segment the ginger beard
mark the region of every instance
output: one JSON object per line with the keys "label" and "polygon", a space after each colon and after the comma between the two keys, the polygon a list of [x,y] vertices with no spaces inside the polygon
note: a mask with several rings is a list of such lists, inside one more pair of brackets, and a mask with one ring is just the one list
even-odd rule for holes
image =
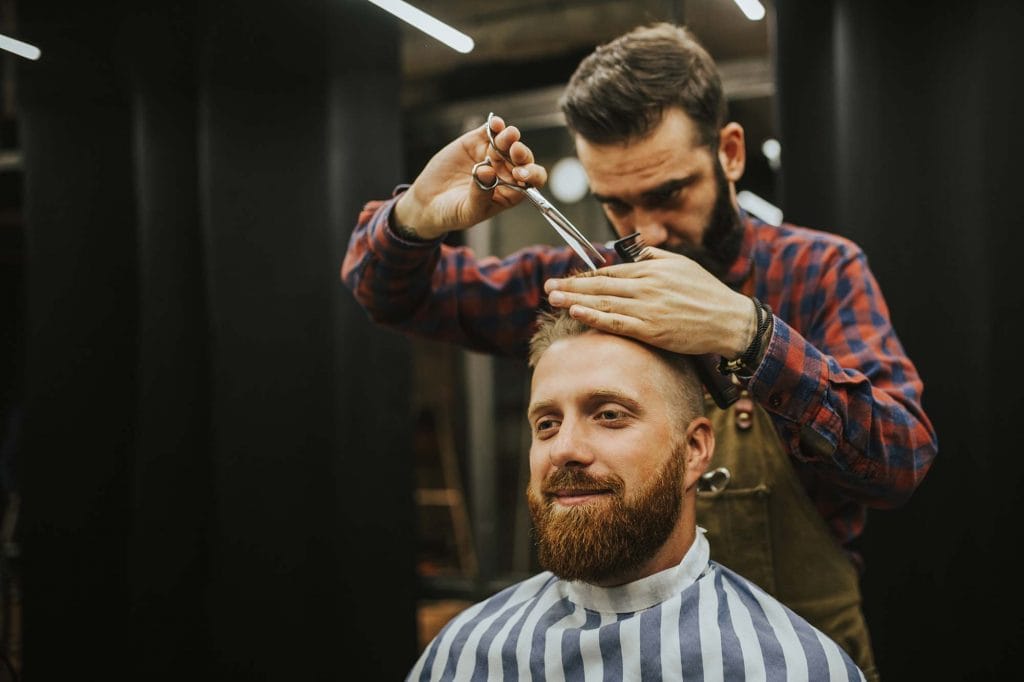
{"label": "ginger beard", "polygon": [[[600,583],[628,574],[642,565],[664,544],[676,525],[682,506],[685,447],[677,447],[655,477],[635,493],[625,491],[622,479],[617,476],[595,477],[578,468],[566,467],[556,469],[542,484],[540,492],[529,486],[527,494],[541,566],[563,579]],[[591,502],[562,508],[554,501],[553,490],[568,490],[606,490],[610,491]]]}

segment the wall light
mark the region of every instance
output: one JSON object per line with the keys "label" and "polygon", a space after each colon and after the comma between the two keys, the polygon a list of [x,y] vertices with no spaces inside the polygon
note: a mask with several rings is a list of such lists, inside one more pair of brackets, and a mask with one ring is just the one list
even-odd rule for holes
{"label": "wall light", "polygon": [[581,163],[574,157],[565,157],[556,162],[551,169],[548,185],[553,195],[560,201],[567,204],[578,202],[585,197],[589,189],[588,179]]}
{"label": "wall light", "polygon": [[368,0],[373,4],[381,8],[457,51],[461,53],[467,53],[473,50],[475,44],[472,38],[417,8],[401,0]]}
{"label": "wall light", "polygon": [[768,138],[762,143],[761,150],[768,162],[770,167],[774,171],[778,171],[781,167],[781,145],[779,141],[773,138]]}
{"label": "wall light", "polygon": [[41,50],[34,46],[9,37],[5,35],[0,34],[0,48],[31,60],[37,60],[41,55]]}
{"label": "wall light", "polygon": [[764,7],[759,0],[735,0],[736,3],[748,19],[755,21],[761,20],[765,15],[766,12]]}

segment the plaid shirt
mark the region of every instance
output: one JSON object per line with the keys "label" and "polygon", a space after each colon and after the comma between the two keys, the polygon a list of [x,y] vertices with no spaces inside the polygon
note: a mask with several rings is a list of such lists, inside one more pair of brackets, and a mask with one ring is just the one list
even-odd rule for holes
{"label": "plaid shirt", "polygon": [[[767,303],[774,311],[774,331],[762,363],[749,382],[750,395],[767,410],[806,490],[839,542],[844,546],[862,533],[867,507],[890,508],[907,501],[927,472],[937,451],[936,433],[921,406],[922,382],[892,328],[886,303],[860,248],[843,237],[790,225],[772,226],[743,214],[746,230],[740,254],[723,279],[730,287]],[[458,344],[476,351],[525,357],[538,310],[546,304],[542,285],[547,278],[568,276],[581,266],[568,247],[532,246],[505,258],[476,258],[470,249],[440,243],[404,240],[388,226],[394,199],[367,203],[352,234],[341,277],[373,320],[407,333]],[[610,263],[617,259],[612,249],[606,249]]]}

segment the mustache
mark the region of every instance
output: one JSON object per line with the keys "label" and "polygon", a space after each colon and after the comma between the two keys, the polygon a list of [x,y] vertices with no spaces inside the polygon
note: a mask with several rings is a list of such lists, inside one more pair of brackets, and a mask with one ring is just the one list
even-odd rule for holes
{"label": "mustache", "polygon": [[544,495],[549,497],[559,492],[571,492],[608,491],[614,494],[621,494],[624,488],[624,481],[619,477],[614,475],[604,476],[595,476],[577,468],[567,467],[554,470],[541,484],[541,491]]}

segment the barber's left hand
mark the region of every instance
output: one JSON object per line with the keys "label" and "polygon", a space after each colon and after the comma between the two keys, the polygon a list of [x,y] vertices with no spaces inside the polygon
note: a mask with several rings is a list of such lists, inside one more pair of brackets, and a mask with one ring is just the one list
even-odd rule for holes
{"label": "barber's left hand", "polygon": [[650,257],[635,263],[625,263],[602,268],[595,273],[544,282],[549,302],[555,308],[569,308],[571,316],[597,329],[630,337],[673,352],[695,355],[713,353],[729,358],[737,357],[749,346],[756,329],[756,312],[750,298],[732,290],[690,258],[660,249],[649,247]]}

